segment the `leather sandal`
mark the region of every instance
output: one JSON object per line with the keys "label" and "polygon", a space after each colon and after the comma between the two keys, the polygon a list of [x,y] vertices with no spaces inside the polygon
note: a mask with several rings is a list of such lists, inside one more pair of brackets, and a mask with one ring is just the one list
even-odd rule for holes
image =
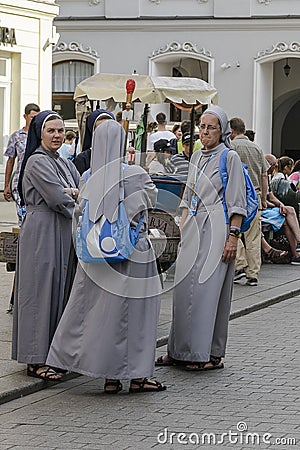
{"label": "leather sandal", "polygon": [[164,355],[158,357],[155,362],[155,366],[175,366],[181,363],[180,362],[174,359],[168,355]]}
{"label": "leather sandal", "polygon": [[290,245],[285,235],[282,235],[269,241],[270,246],[276,249],[283,251],[290,251]]}
{"label": "leather sandal", "polygon": [[268,261],[273,263],[274,264],[289,264],[291,259],[288,251],[279,250],[272,248],[267,252],[263,252],[263,256],[265,261]]}
{"label": "leather sandal", "polygon": [[[111,379],[106,381],[104,385],[104,392],[107,394],[116,394],[121,391],[123,387],[121,382],[118,380]],[[110,387],[114,387],[114,389],[106,389]]]}
{"label": "leather sandal", "polygon": [[57,382],[62,380],[62,374],[57,371],[49,366],[41,366],[38,364],[32,364],[27,366],[27,375],[31,377],[39,378],[45,381],[53,381]]}
{"label": "leather sandal", "polygon": [[[141,380],[141,381],[134,379],[131,380],[131,382],[129,390],[130,393],[157,392],[163,391],[167,389],[167,387],[163,385],[159,382],[155,380],[152,380],[146,377]],[[137,387],[135,388],[132,386],[136,385]]]}
{"label": "leather sandal", "polygon": [[[212,370],[223,369],[224,365],[221,361],[221,357],[219,357],[211,356],[209,361],[204,362],[200,362],[190,363],[189,364],[185,366],[185,370],[190,371],[208,371]],[[208,366],[207,367],[208,364],[212,364]]]}

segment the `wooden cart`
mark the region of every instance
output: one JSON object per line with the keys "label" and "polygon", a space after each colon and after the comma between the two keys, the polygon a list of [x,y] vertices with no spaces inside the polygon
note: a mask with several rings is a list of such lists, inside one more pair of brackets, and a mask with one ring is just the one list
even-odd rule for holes
{"label": "wooden cart", "polygon": [[13,263],[14,265],[16,261],[17,247],[18,241],[19,227],[13,227],[12,232],[0,232],[0,262],[4,262],[7,263],[9,269]]}
{"label": "wooden cart", "polygon": [[185,186],[185,179],[174,176],[165,176],[151,176],[152,179],[158,189],[158,195],[156,208],[149,213],[148,228],[149,226],[149,236],[153,246],[156,255],[163,271],[167,270],[176,260],[178,246],[180,239],[180,233],[178,224],[179,214],[179,206]]}

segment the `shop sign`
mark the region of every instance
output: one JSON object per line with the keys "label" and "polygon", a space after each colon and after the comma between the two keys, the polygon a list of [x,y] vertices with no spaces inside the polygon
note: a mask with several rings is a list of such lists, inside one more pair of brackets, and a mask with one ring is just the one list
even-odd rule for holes
{"label": "shop sign", "polygon": [[17,44],[16,39],[15,33],[15,29],[14,28],[0,27],[0,43],[6,45],[10,44],[12,46]]}

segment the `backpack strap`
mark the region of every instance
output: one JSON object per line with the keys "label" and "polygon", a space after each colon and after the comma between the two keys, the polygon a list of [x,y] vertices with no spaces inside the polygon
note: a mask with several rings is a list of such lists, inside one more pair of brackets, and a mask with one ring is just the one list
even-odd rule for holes
{"label": "backpack strap", "polygon": [[140,218],[137,226],[135,230],[136,234],[138,235],[141,229],[143,223],[144,215],[143,213]]}
{"label": "backpack strap", "polygon": [[228,211],[225,196],[225,194],[228,182],[228,174],[226,165],[227,159],[227,155],[230,149],[226,148],[222,151],[219,162],[219,171],[223,186],[223,190],[222,203],[224,211],[226,224],[229,224]]}
{"label": "backpack strap", "polygon": [[[137,226],[134,231],[135,231],[136,236],[138,236],[143,223],[144,215],[143,213],[140,218]],[[123,171],[129,167],[129,165],[123,162],[122,163],[122,167]],[[124,184],[122,188],[123,190],[123,201],[124,199]]]}
{"label": "backpack strap", "polygon": [[89,169],[87,170],[83,173],[83,175],[84,179],[87,184],[88,178],[89,180],[90,172],[91,170]]}

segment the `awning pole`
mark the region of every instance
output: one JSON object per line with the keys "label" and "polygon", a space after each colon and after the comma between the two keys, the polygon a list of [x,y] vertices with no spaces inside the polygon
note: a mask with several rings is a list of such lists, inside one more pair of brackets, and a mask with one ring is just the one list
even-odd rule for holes
{"label": "awning pole", "polygon": [[140,164],[143,168],[144,167],[146,163],[146,159],[147,141],[147,119],[148,117],[149,105],[147,104],[144,105],[143,117],[143,121],[144,131],[142,136],[141,149],[141,157]]}
{"label": "awning pole", "polygon": [[193,153],[194,141],[194,136],[195,118],[195,105],[192,105],[191,113],[190,118],[191,122],[190,139],[189,157],[189,161],[191,158]]}

